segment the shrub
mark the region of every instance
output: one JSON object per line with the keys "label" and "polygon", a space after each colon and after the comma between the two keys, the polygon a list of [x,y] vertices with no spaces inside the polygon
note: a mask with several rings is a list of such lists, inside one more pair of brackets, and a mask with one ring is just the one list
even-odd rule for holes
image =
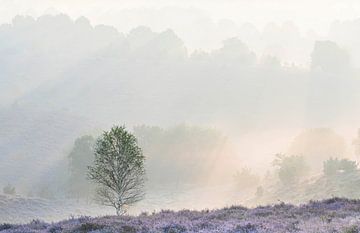
{"label": "shrub", "polygon": [[339,173],[349,173],[353,172],[357,170],[357,163],[354,161],[349,160],[347,159],[343,159],[339,160],[338,158],[332,159],[334,158],[330,158],[330,159],[325,161],[323,164],[323,171],[326,176],[331,176],[335,175]]}
{"label": "shrub", "polygon": [[3,189],[3,193],[9,195],[14,195],[16,194],[16,190],[15,187],[11,186],[13,185],[7,184]]}
{"label": "shrub", "polygon": [[307,174],[308,170],[309,170],[304,158],[301,156],[286,156],[281,154],[277,154],[276,157],[277,158],[273,161],[273,165],[278,168],[278,176],[280,180],[283,184],[288,185],[296,183],[304,176]]}

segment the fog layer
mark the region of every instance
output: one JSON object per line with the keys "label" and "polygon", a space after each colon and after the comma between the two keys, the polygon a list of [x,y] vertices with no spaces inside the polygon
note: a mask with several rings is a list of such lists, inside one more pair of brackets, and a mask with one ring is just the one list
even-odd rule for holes
{"label": "fog layer", "polygon": [[[196,49],[197,44],[209,41],[203,37],[189,47],[175,29],[158,30],[144,26],[137,26],[127,31],[120,31],[112,25],[94,24],[87,17],[72,18],[65,14],[35,16],[15,16],[9,24],[0,25],[0,186],[11,192],[11,186],[15,186],[18,194],[46,198],[68,197],[72,190],[67,190],[71,176],[69,155],[74,154],[84,135],[95,138],[104,130],[115,124],[125,125],[136,135],[147,159],[150,196],[146,209],[162,208],[161,198],[149,204],[158,193],[174,195],[169,207],[184,208],[193,206],[201,208],[218,206],[236,202],[250,204],[276,201],[276,196],[268,194],[275,189],[277,195],[285,200],[300,202],[316,196],[324,197],[322,192],[306,192],[318,184],[327,184],[323,179],[343,170],[357,171],[351,162],[329,158],[357,160],[360,99],[359,57],[360,23],[358,19],[333,22],[326,33],[319,37],[317,33],[303,34],[294,22],[268,24],[262,29],[251,24],[234,25],[228,21],[222,21],[203,30],[229,30],[221,44],[213,44]],[[306,190],[296,190],[294,196],[286,196],[286,180],[281,180],[283,169],[295,164],[297,169],[293,176],[300,176]],[[195,203],[193,199],[204,195],[204,186],[222,191]],[[341,174],[336,180],[356,181],[358,173],[352,173],[345,179]],[[180,190],[190,197],[191,189],[194,195],[190,198],[172,194]],[[72,194],[90,198],[87,194],[79,194],[76,184]],[[238,189],[232,184],[238,182],[248,188]],[[84,171],[80,180],[83,185],[86,181]],[[87,157],[86,148],[78,153]],[[335,184],[334,193],[341,192]],[[345,194],[358,195],[357,191]],[[89,184],[89,193],[93,190]]]}

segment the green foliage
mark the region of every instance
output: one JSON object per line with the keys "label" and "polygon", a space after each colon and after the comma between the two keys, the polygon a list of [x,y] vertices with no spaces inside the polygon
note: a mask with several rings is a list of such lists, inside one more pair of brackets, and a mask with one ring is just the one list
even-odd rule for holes
{"label": "green foliage", "polygon": [[338,158],[333,159],[333,158],[328,159],[330,160],[325,161],[323,165],[323,169],[324,175],[328,176],[333,176],[339,173],[349,173],[353,172],[357,170],[357,163],[354,161],[349,160],[347,159],[343,159],[339,160]]}
{"label": "green foliage", "polygon": [[15,187],[10,184],[7,184],[3,189],[3,193],[9,195],[14,195],[16,194],[16,190]]}
{"label": "green foliage", "polygon": [[308,167],[306,163],[304,158],[301,156],[286,156],[281,154],[277,154],[276,157],[277,158],[273,161],[273,165],[277,168],[278,176],[281,182],[286,185],[297,183],[302,177],[306,175],[308,171]]}
{"label": "green foliage", "polygon": [[93,185],[89,181],[87,178],[87,173],[88,167],[93,163],[94,159],[94,149],[95,139],[91,136],[86,135],[76,139],[76,140],[72,149],[68,157],[69,159],[70,176],[69,181],[69,190],[71,195],[78,198],[84,197],[88,197],[92,193],[93,189]]}
{"label": "green foliage", "polygon": [[143,188],[145,180],[144,158],[141,148],[138,146],[136,137],[129,132],[123,127],[114,126],[110,131],[104,132],[96,142],[95,151],[95,157],[94,164],[88,168],[88,174],[90,179],[98,185],[97,192],[99,201],[105,205],[114,207],[119,215],[125,213],[125,207],[133,204],[139,201],[143,198],[144,194]]}

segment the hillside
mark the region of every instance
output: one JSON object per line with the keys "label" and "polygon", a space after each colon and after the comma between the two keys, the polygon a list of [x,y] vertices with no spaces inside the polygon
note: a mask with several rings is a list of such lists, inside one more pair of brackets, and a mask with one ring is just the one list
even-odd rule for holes
{"label": "hillside", "polygon": [[[239,38],[229,38],[214,50],[192,52],[186,47],[182,39],[175,31],[169,30],[157,32],[143,26],[134,28],[125,35],[111,26],[93,25],[84,17],[74,20],[66,15],[45,15],[38,18],[18,16],[13,19],[11,24],[0,25],[0,53],[1,57],[0,72],[1,79],[0,92],[0,108],[7,107],[15,103],[21,107],[35,106],[39,109],[58,111],[64,109],[74,115],[109,124],[118,121],[127,125],[146,124],[165,126],[185,121],[196,124],[208,124],[226,122],[225,126],[238,133],[247,129],[260,128],[283,128],[317,124],[335,125],[337,119],[345,117],[347,122],[352,121],[357,122],[359,111],[359,86],[358,71],[352,69],[345,59],[341,60],[342,51],[336,43],[322,42],[314,43],[313,53],[314,59],[307,55],[309,60],[314,60],[313,69],[282,65],[279,58],[263,58]],[[328,61],[322,57],[339,57],[337,61]]]}
{"label": "hillside", "polygon": [[47,221],[52,222],[56,220],[65,219],[71,216],[82,216],[86,215],[97,216],[101,216],[112,213],[112,209],[97,205],[93,203],[82,201],[58,199],[59,200],[48,200],[40,198],[30,198],[18,196],[14,196],[0,195],[0,223],[26,223],[38,218]]}
{"label": "hillside", "polygon": [[[0,137],[0,169],[0,177],[2,178],[0,182],[0,188],[9,183],[17,187],[17,191],[27,194],[28,190],[34,194],[39,190],[37,184],[57,181],[58,185],[63,181],[58,179],[57,171],[66,171],[66,165],[65,156],[76,138],[89,130],[90,126],[96,127],[96,124],[89,121],[87,119],[75,116],[64,111],[40,111],[34,108],[13,106],[13,107],[0,109],[0,124],[1,128]],[[35,190],[30,189],[35,187]]]}
{"label": "hillside", "polygon": [[164,232],[168,233],[173,232],[231,232],[235,233],[292,232],[337,232],[342,233],[359,232],[360,216],[360,200],[352,200],[346,199],[334,198],[322,201],[313,201],[304,205],[296,206],[282,203],[271,206],[261,206],[256,208],[250,209],[239,206],[234,206],[217,210],[210,210],[197,211],[185,210],[177,212],[171,211],[162,211],[158,213],[148,214],[142,214],[136,217],[130,216],[119,217],[111,216],[96,218],[83,217],[76,219],[72,219],[50,224],[42,222],[37,220],[25,225],[14,225],[6,224],[0,225],[0,231],[9,233],[16,232],[124,232]]}

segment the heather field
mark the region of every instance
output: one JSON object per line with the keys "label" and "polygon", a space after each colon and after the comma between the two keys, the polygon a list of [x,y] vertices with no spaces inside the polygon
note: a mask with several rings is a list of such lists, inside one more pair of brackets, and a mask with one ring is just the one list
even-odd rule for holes
{"label": "heather field", "polygon": [[306,204],[297,206],[281,203],[275,205],[261,206],[250,209],[239,206],[234,206],[216,210],[209,210],[197,211],[185,210],[177,212],[166,210],[156,213],[143,213],[138,216],[127,216],[119,217],[111,216],[96,218],[85,217],[75,218],[54,223],[46,223],[39,220],[35,220],[28,224],[22,225],[18,225],[4,224],[0,225],[0,232],[16,233],[33,232],[49,232],[53,233],[60,232],[88,232],[99,233],[122,232],[126,233],[147,232],[162,232],[167,233],[190,232],[228,232],[235,233],[296,232],[337,233],[352,233],[359,232],[360,228],[360,200],[355,200],[335,198],[319,201],[312,201]]}

